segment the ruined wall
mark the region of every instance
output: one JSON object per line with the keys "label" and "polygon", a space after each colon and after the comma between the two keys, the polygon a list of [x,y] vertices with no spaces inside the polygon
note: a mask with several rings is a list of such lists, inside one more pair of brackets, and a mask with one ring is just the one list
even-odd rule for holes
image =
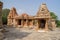
{"label": "ruined wall", "polygon": [[2,25],[2,10],[3,4],[4,3],[0,2],[0,28]]}
{"label": "ruined wall", "polygon": [[11,9],[7,18],[8,23],[6,24],[9,25],[15,25],[15,21],[14,17],[18,15],[15,8],[14,7],[12,8]]}

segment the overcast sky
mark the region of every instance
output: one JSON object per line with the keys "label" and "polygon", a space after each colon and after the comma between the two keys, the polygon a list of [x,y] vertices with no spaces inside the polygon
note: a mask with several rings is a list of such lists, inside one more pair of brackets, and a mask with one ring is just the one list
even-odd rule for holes
{"label": "overcast sky", "polygon": [[60,0],[1,0],[4,4],[3,3],[3,8],[7,8],[12,9],[10,8],[15,7],[18,13],[19,14],[26,13],[30,15],[36,15],[36,14],[38,10],[38,9],[42,3],[46,3],[47,6],[49,10],[50,11],[54,12],[58,17],[60,20]]}

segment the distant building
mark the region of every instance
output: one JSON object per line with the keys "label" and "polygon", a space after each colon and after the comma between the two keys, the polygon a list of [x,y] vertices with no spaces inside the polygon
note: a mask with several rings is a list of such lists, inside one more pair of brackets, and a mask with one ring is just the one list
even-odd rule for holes
{"label": "distant building", "polygon": [[11,9],[7,18],[7,23],[8,21],[7,25],[12,25],[16,27],[26,27],[35,28],[37,30],[41,29],[44,30],[54,29],[56,27],[55,20],[51,18],[49,10],[47,8],[45,3],[43,3],[39,9],[36,15],[35,16],[31,16],[25,13],[24,13],[20,15],[18,15],[15,8],[14,7]]}

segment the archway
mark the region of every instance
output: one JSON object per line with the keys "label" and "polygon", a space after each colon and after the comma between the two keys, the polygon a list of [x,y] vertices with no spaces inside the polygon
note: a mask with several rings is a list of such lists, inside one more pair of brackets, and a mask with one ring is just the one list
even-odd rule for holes
{"label": "archway", "polygon": [[18,19],[18,25],[21,25],[21,19]]}
{"label": "archway", "polygon": [[45,27],[46,20],[42,19],[40,19],[38,23],[39,23],[39,28],[44,29]]}

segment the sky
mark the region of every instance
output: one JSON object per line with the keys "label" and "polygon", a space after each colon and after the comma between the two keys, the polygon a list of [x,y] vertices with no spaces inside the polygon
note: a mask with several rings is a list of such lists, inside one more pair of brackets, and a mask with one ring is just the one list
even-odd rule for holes
{"label": "sky", "polygon": [[60,18],[60,0],[0,0],[1,1],[3,2],[3,10],[5,8],[12,9],[10,8],[15,7],[17,11],[17,12],[19,15],[23,13],[26,13],[30,15],[36,15],[38,11],[40,6],[42,3],[46,3],[47,7],[50,12],[54,12],[58,17],[59,20]]}

